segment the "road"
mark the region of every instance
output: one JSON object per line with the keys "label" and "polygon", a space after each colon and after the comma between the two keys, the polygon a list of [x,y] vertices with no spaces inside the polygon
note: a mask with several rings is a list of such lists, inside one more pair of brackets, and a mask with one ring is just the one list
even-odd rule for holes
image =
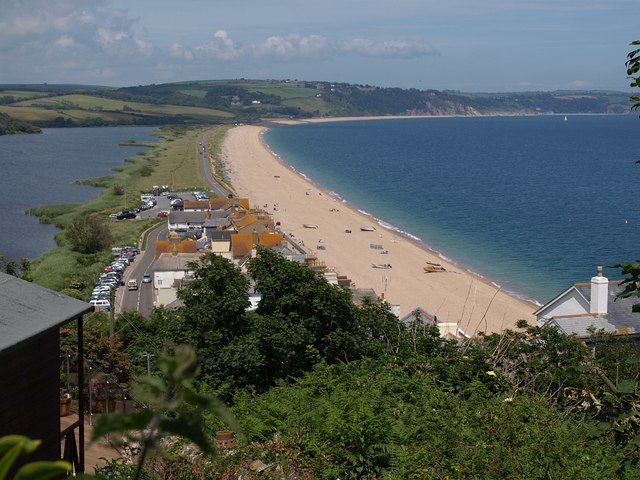
{"label": "road", "polygon": [[217,197],[227,197],[230,192],[216,181],[213,175],[206,147],[206,138],[205,134],[202,134],[199,139],[199,144],[198,148],[200,164],[200,169],[202,177],[210,189],[214,192]]}
{"label": "road", "polygon": [[[147,237],[146,248],[140,253],[126,271],[124,277],[125,286],[118,289],[116,296],[116,313],[123,311],[136,311],[145,317],[149,316],[153,309],[153,283],[142,283],[143,275],[147,273],[153,276],[151,270],[155,257],[155,241],[160,240],[166,240],[168,236],[168,226],[165,222],[150,230]],[[230,192],[216,181],[212,173],[206,149],[206,136],[202,134],[199,139],[198,151],[201,175],[208,186],[218,197],[227,197]],[[169,199],[165,196],[156,196],[157,204],[154,208],[139,213],[141,218],[155,217],[161,211],[171,209]],[[126,286],[128,279],[136,279],[139,286],[138,290],[127,290]],[[187,198],[192,194],[188,192],[181,192],[177,194],[183,198]]]}
{"label": "road", "polygon": [[[147,318],[153,309],[153,298],[152,283],[143,283],[143,276],[146,272],[151,275],[151,267],[155,259],[155,242],[158,240],[165,240],[168,236],[168,231],[167,224],[163,223],[150,231],[147,237],[147,248],[143,250],[136,257],[132,265],[127,268],[124,278],[125,286],[120,288],[117,296],[116,305],[116,313],[124,310],[131,311],[136,311]],[[136,279],[138,284],[138,290],[127,290],[126,284],[129,279]]]}

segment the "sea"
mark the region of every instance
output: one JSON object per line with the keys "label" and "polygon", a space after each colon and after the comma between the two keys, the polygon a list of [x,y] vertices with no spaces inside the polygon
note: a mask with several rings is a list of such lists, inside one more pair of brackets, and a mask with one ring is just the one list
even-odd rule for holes
{"label": "sea", "polygon": [[33,259],[56,247],[55,237],[57,230],[53,225],[40,223],[37,217],[24,214],[34,207],[57,204],[75,204],[90,200],[99,194],[100,188],[75,184],[76,180],[112,175],[114,167],[125,165],[125,159],[135,156],[146,148],[118,145],[129,140],[146,141],[158,140],[154,135],[155,127],[112,127],[45,129],[39,134],[0,136],[0,191],[3,195],[4,201],[0,216],[0,253],[4,258],[18,260],[23,257]]}
{"label": "sea", "polygon": [[[637,194],[640,177],[639,156],[634,143],[640,131],[640,119],[635,115],[549,115],[514,117],[419,118],[303,124],[270,128],[263,137],[269,146],[286,164],[348,205],[375,219],[381,227],[395,230],[459,266],[481,276],[515,296],[544,304],[575,282],[589,281],[601,264],[608,279],[621,278],[620,270],[609,265],[640,259],[640,199]],[[100,189],[74,184],[75,180],[111,175],[112,170],[143,149],[118,145],[129,140],[155,140],[155,127],[100,127],[71,129],[46,129],[38,135],[0,136],[0,186],[5,202],[0,220],[0,254],[8,258],[35,258],[55,247],[55,226],[39,224],[38,218],[24,214],[32,208],[47,204],[73,204],[95,198]]]}
{"label": "sea", "polygon": [[263,137],[271,150],[292,168],[348,205],[375,219],[381,226],[401,233],[457,265],[494,283],[514,296],[543,304],[576,282],[589,281],[601,264],[608,279],[623,278],[613,264],[640,259],[640,198],[637,194],[640,178],[639,154],[636,140],[640,131],[640,118],[632,115],[550,115],[507,117],[422,118],[352,121],[281,126],[269,129]]}

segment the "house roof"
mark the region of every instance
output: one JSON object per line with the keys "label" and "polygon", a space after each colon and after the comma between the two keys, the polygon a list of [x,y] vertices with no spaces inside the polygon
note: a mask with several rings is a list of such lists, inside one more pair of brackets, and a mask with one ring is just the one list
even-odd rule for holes
{"label": "house roof", "polygon": [[208,230],[207,235],[211,241],[230,241],[232,235],[236,234],[236,232],[232,230]]}
{"label": "house roof", "polygon": [[274,247],[280,245],[284,238],[284,234],[271,232],[263,232],[258,235],[259,244],[268,247]]}
{"label": "house roof", "polygon": [[253,234],[235,234],[231,236],[231,249],[233,257],[243,257],[250,253],[253,247]]}
{"label": "house roof", "polygon": [[169,240],[159,240],[155,242],[155,259],[159,258],[160,255],[166,253],[172,253],[175,247],[176,252],[181,254],[186,253],[193,254],[197,253],[197,241],[190,239],[181,239],[180,242],[175,245]]}
{"label": "house roof", "polygon": [[171,253],[162,253],[152,265],[152,269],[154,272],[158,271],[178,271],[187,270],[187,263],[198,261],[203,254],[195,253],[178,253],[176,256]]}
{"label": "house roof", "polygon": [[93,307],[87,303],[6,274],[0,272],[0,356],[3,352],[15,347],[28,339],[73,320],[86,313],[93,311]]}
{"label": "house roof", "polygon": [[208,228],[212,229],[221,227],[225,227],[231,224],[227,218],[208,218],[204,223],[204,228]]}
{"label": "house roof", "polygon": [[[550,322],[556,325],[567,334],[575,334],[582,337],[587,337],[591,335],[589,331],[592,325],[597,331],[602,329],[608,332],[624,334],[640,333],[640,313],[632,313],[632,305],[638,302],[638,298],[616,298],[625,289],[620,280],[608,282],[607,314],[590,314],[555,316],[551,318]],[[573,286],[587,301],[591,302],[591,283],[577,283]]]}
{"label": "house roof", "polygon": [[210,207],[209,201],[203,200],[184,200],[183,203],[183,208],[186,210],[196,210],[194,209],[203,210],[209,210],[209,205]]}
{"label": "house roof", "polygon": [[169,215],[169,223],[198,223],[202,224],[206,221],[209,216],[209,212],[203,211],[171,211]]}
{"label": "house roof", "polygon": [[435,316],[431,314],[425,310],[421,307],[418,307],[400,319],[404,323],[408,323],[414,320],[416,315],[417,314],[421,320],[425,323],[436,324],[437,321]]}
{"label": "house roof", "polygon": [[253,215],[247,215],[237,219],[233,219],[232,222],[236,229],[241,229],[252,224],[257,222],[259,220]]}

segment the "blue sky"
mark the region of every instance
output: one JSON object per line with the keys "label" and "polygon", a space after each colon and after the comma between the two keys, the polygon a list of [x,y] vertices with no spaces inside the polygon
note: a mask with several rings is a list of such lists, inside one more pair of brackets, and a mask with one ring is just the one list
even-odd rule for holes
{"label": "blue sky", "polygon": [[632,40],[640,38],[638,0],[172,0],[0,0],[0,83],[73,83],[122,86],[192,80],[241,78],[318,80],[376,85],[385,87],[450,89],[473,92],[545,91],[561,89],[600,89],[629,91],[624,64]]}

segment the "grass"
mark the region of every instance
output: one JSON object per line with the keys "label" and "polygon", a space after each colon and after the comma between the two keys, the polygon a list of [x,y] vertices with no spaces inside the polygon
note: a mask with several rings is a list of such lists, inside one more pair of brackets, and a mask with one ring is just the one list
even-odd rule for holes
{"label": "grass", "polygon": [[184,118],[184,122],[195,123],[212,123],[227,121],[233,118],[234,114],[229,112],[208,108],[200,107],[130,102],[80,94],[63,95],[38,97],[32,95],[21,101],[8,105],[0,105],[0,112],[5,113],[17,119],[29,122],[52,122],[60,117],[66,120],[72,120],[81,124],[90,124],[97,121],[112,124],[125,124],[138,121],[143,117],[147,117],[147,121],[156,117],[162,119],[156,123],[163,123],[167,117],[173,117]]}
{"label": "grass", "polygon": [[75,94],[33,99],[14,103],[12,106],[20,108],[26,107],[33,108],[41,108],[45,106],[49,108],[59,108],[65,110],[88,110],[93,116],[100,115],[108,111],[116,111],[125,113],[130,112],[142,113],[149,115],[189,115],[205,117],[214,117],[229,118],[233,116],[231,113],[208,108],[159,104],[159,105],[135,102],[130,102],[87,95]]}

